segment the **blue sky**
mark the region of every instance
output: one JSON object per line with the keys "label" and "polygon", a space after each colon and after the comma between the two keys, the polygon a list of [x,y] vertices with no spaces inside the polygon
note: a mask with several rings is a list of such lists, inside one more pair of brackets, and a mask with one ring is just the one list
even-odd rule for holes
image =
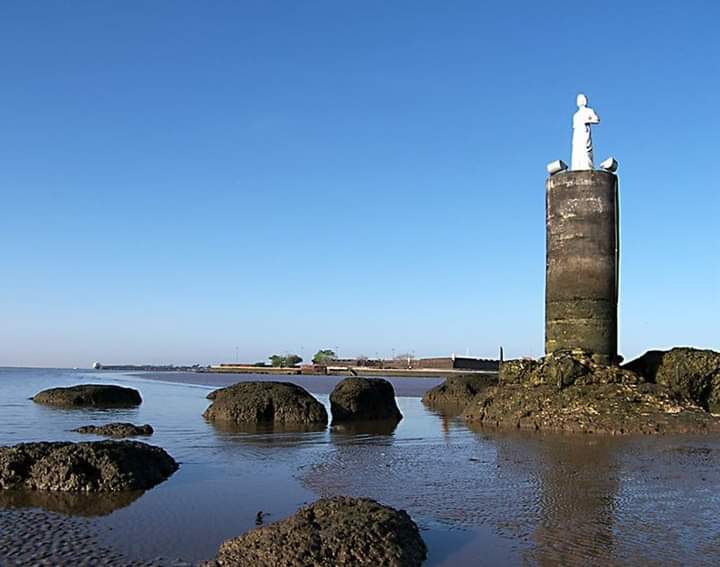
{"label": "blue sky", "polygon": [[628,358],[649,349],[683,344],[720,349],[720,187],[718,181],[720,61],[717,2],[367,2],[7,1],[0,4],[0,238],[0,365],[87,366],[93,362],[208,363],[234,360],[259,360],[275,352],[298,352],[308,358],[320,347],[338,348],[341,356],[412,351],[419,355],[465,354],[494,357],[502,344],[508,356],[542,355],[544,278],[544,165],[551,160],[570,157],[571,120],[576,92],[584,91],[603,122],[593,132],[597,161],[614,154],[620,162],[622,255],[619,350]]}

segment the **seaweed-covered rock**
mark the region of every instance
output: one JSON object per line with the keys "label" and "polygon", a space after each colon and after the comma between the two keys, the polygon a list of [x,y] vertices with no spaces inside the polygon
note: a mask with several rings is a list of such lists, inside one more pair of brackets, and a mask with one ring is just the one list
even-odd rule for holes
{"label": "seaweed-covered rock", "polygon": [[607,384],[575,385],[560,390],[555,386],[509,385],[490,388],[478,395],[465,409],[464,418],[468,424],[487,427],[575,432],[623,434],[628,433],[700,433],[720,431],[720,420],[693,404],[678,402],[668,389],[655,384]]}
{"label": "seaweed-covered rock", "polygon": [[561,389],[576,384],[580,385],[601,384],[639,384],[645,381],[641,376],[636,373],[618,366],[607,366],[596,363],[589,354],[585,353],[565,351],[559,351],[547,355],[538,361],[525,359],[503,362],[500,369],[500,377],[499,384],[504,385],[526,385],[535,386],[548,385]]}
{"label": "seaweed-covered rock", "polygon": [[303,388],[295,384],[282,382],[259,381],[255,382],[241,382],[229,387],[213,391],[206,397],[214,401],[203,415],[207,420],[241,424],[256,423],[299,424],[327,424],[328,416],[324,406]]}
{"label": "seaweed-covered rock", "polygon": [[140,405],[142,401],[140,394],[135,389],[112,385],[85,384],[68,387],[61,387],[44,390],[35,395],[32,400],[38,403],[63,407],[130,407]]}
{"label": "seaweed-covered rock", "polygon": [[147,489],[163,481],[176,471],[179,465],[161,448],[134,441],[98,441],[77,443],[65,442],[48,442],[24,443],[8,447],[0,447],[0,489],[23,489],[61,491],[112,492],[117,491]]}
{"label": "seaweed-covered rock", "polygon": [[530,383],[531,377],[537,370],[539,363],[532,359],[525,358],[523,359],[513,359],[501,362],[499,369],[499,384],[503,385],[508,384]]}
{"label": "seaweed-covered rock", "polygon": [[338,422],[356,420],[362,421],[373,420],[394,420],[398,421],[403,418],[396,403],[394,390],[390,382],[381,378],[349,377],[343,380],[337,384],[330,395],[331,411],[333,419],[333,423]]}
{"label": "seaweed-covered rock", "polygon": [[689,400],[712,412],[720,412],[720,353],[712,350],[705,350],[683,347],[678,347],[667,351],[653,350],[626,364],[623,368],[639,373],[648,380],[667,387],[675,395],[680,399]]}
{"label": "seaweed-covered rock", "polygon": [[320,500],[299,510],[296,514],[285,520],[253,530],[236,538],[225,541],[221,546],[216,559],[208,564],[220,567],[346,567],[362,565],[396,567],[412,567],[421,565],[426,556],[426,547],[415,524],[407,513],[379,504],[373,500],[343,497]]}
{"label": "seaweed-covered rock", "polygon": [[85,434],[93,434],[101,436],[118,437],[118,438],[134,436],[145,436],[152,435],[154,431],[152,427],[148,424],[138,426],[130,423],[118,422],[98,426],[94,425],[90,425],[82,426],[72,430],[72,431]]}
{"label": "seaweed-covered rock", "polygon": [[678,433],[720,431],[720,420],[705,411],[700,402],[704,399],[696,393],[705,390],[697,387],[695,397],[678,393],[692,391],[693,380],[711,385],[720,378],[716,373],[715,359],[705,351],[682,354],[685,365],[694,370],[679,373],[685,380],[670,380],[679,374],[669,370],[681,364],[672,357],[665,358],[652,355],[624,366],[598,364],[588,352],[558,351],[538,360],[514,360],[501,364],[499,385],[481,391],[464,410],[464,418],[468,423],[483,426],[581,432],[640,433],[674,432]]}
{"label": "seaweed-covered rock", "polygon": [[497,374],[469,374],[465,375],[451,375],[443,383],[432,388],[425,393],[422,399],[423,403],[431,407],[438,408],[456,408],[460,409],[467,405],[474,397],[484,389],[488,387],[497,385],[498,379]]}

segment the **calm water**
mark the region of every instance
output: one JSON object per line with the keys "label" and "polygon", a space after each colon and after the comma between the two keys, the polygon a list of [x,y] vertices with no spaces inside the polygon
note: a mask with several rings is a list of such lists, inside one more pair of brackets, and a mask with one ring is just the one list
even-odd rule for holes
{"label": "calm water", "polygon": [[[469,430],[460,420],[430,412],[420,404],[419,393],[437,383],[437,379],[394,379],[404,418],[394,431],[239,432],[218,430],[200,417],[209,402],[204,398],[212,388],[251,377],[185,374],[151,376],[59,370],[0,369],[0,445],[39,440],[89,440],[95,437],[68,431],[83,424],[123,421],[152,424],[156,434],[143,440],[165,448],[182,466],[173,477],[150,491],[114,497],[80,499],[63,495],[30,499],[0,497],[0,506],[36,506],[65,513],[90,516],[111,545],[132,558],[145,559],[161,556],[199,560],[213,556],[222,541],[254,527],[257,511],[269,512],[268,522],[286,517],[304,503],[325,495],[344,494],[369,497],[407,510],[420,526],[431,553],[427,565],[569,564],[584,565],[720,565],[720,441],[710,437],[647,437],[621,438],[504,434]],[[63,410],[37,405],[27,399],[43,388],[89,382],[127,385],[141,390],[144,403],[132,410]],[[328,406],[327,395],[337,377],[278,377],[303,384]]]}

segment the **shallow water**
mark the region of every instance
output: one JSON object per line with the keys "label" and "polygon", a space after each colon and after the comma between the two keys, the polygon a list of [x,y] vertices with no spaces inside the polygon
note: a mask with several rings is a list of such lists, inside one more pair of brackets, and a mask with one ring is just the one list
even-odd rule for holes
{"label": "shallow water", "polygon": [[[100,543],[133,560],[167,557],[196,561],[213,556],[222,541],[254,527],[257,511],[267,512],[266,522],[278,520],[321,496],[339,494],[371,497],[390,505],[406,509],[419,525],[431,553],[426,565],[570,564],[625,565],[720,564],[720,441],[711,437],[610,437],[514,434],[470,430],[458,419],[427,411],[416,395],[437,383],[438,379],[392,379],[402,396],[397,401],[405,417],[394,430],[329,430],[301,432],[220,431],[200,417],[209,402],[204,397],[215,387],[253,376],[164,374],[160,382],[151,376],[59,370],[0,369],[0,445],[39,440],[91,440],[97,437],[68,431],[81,425],[120,421],[151,424],[155,429],[153,437],[139,439],[165,448],[182,466],[169,480],[149,491],[118,498],[84,499],[0,494],[0,515],[26,505],[88,517]],[[64,410],[37,405],[27,399],[41,389],[83,382],[113,383],[139,388],[145,401],[138,409]],[[303,384],[328,406],[327,395],[337,377],[273,377]],[[191,384],[212,379],[214,386]]]}

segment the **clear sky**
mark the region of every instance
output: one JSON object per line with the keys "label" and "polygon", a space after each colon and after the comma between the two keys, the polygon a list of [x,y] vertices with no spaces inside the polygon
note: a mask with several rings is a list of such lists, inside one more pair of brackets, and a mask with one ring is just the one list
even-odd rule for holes
{"label": "clear sky", "polygon": [[542,355],[544,278],[544,167],[549,160],[570,158],[571,119],[577,92],[585,92],[603,122],[593,130],[597,162],[612,154],[620,161],[622,257],[619,349],[628,358],[651,348],[685,345],[720,348],[720,140],[720,2],[658,2],[294,1],[3,1],[0,5],[0,264],[0,365],[89,366],[92,362],[211,363],[234,360],[260,360],[275,352],[298,352],[307,359],[320,347],[338,348],[340,356],[413,351],[418,355],[466,354],[495,357],[501,344],[508,356]]}

